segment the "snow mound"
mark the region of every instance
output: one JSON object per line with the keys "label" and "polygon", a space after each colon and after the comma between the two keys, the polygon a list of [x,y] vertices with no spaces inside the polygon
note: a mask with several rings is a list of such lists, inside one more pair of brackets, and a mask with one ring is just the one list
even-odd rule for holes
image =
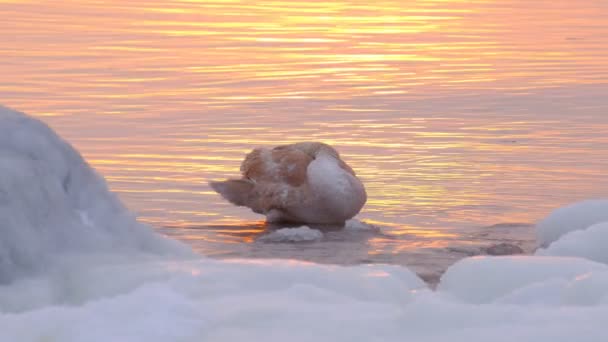
{"label": "snow mound", "polygon": [[164,341],[292,341],[296,342],[313,341],[505,341],[603,341],[608,306],[605,300],[606,277],[589,277],[574,285],[571,296],[564,290],[566,300],[589,303],[593,307],[548,307],[498,303],[485,305],[477,305],[453,300],[422,287],[421,280],[405,268],[381,266],[363,266],[349,267],[327,266],[291,261],[258,260],[254,261],[242,260],[228,261],[199,260],[173,264],[122,264],[111,270],[100,271],[89,279],[89,288],[100,286],[95,280],[105,271],[107,278],[121,286],[139,277],[141,285],[120,294],[72,306],[52,306],[17,314],[0,314],[0,335],[3,341],[60,341],[64,342],[101,341],[159,342]]}
{"label": "snow mound", "polygon": [[323,233],[316,229],[312,229],[307,226],[303,226],[295,228],[284,228],[273,231],[270,233],[262,236],[258,238],[258,241],[267,242],[273,242],[277,243],[284,242],[310,242],[319,240],[323,238]]}
{"label": "snow mound", "polygon": [[582,230],[594,224],[606,221],[608,221],[608,200],[599,199],[597,200],[588,200],[569,205],[558,209],[554,211],[546,218],[537,224],[536,230],[537,232],[537,241],[539,246],[545,248],[562,236],[572,231]]}
{"label": "snow mound", "polygon": [[608,265],[608,222],[595,224],[590,227],[583,230],[577,230],[566,234],[558,240],[554,242],[545,249],[539,249],[536,253],[537,255],[560,256],[576,256],[603,263]]}
{"label": "snow mound", "polygon": [[474,257],[464,259],[451,266],[441,278],[438,288],[439,291],[450,295],[468,303],[480,304],[497,302],[514,295],[519,299],[526,296],[520,292],[531,287],[536,297],[526,300],[517,301],[521,304],[541,302],[552,298],[542,298],[551,295],[547,288],[560,289],[579,277],[590,274],[599,273],[603,276],[608,274],[608,266],[588,260],[577,258],[529,256],[510,256],[506,257]]}
{"label": "snow mound", "polygon": [[[242,341],[248,336],[253,340],[282,341],[292,333],[291,341],[304,341],[324,337],[328,340],[338,337],[348,340],[356,334],[367,334],[371,327],[388,319],[390,324],[400,307],[412,302],[416,291],[425,290],[424,284],[416,275],[404,268],[380,265],[350,267],[328,266],[302,262],[271,260],[236,260],[230,261],[196,260],[176,264],[157,263],[135,265],[128,263],[88,274],[89,288],[103,286],[96,282],[103,273],[120,287],[139,278],[141,285],[120,295],[108,297],[75,306],[54,306],[15,315],[0,315],[0,336],[7,341],[184,341]],[[336,322],[350,323],[348,329],[336,329]]]}
{"label": "snow mound", "polygon": [[159,255],[187,253],[187,249],[176,242],[163,238],[144,225],[140,224],[108,189],[105,182],[82,158],[71,146],[56,135],[50,128],[40,121],[18,112],[0,106],[0,284],[7,284],[19,278],[44,272],[54,265],[60,255],[75,253],[120,253],[155,254]]}
{"label": "snow mound", "polygon": [[591,306],[604,305],[608,304],[608,272],[604,271],[595,271],[582,274],[575,277],[562,277],[552,278],[545,281],[532,283],[522,287],[502,297],[494,302],[498,304],[549,306],[557,307],[576,306]]}

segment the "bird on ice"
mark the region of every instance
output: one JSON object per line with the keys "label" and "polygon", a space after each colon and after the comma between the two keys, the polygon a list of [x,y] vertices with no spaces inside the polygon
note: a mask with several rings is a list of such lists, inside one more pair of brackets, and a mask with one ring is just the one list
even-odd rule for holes
{"label": "bird on ice", "polygon": [[215,182],[210,182],[210,186],[227,200],[235,205],[248,207],[254,212],[266,215],[267,222],[287,222],[317,224],[342,224],[360,211],[367,199],[365,188],[351,167],[341,160],[339,153],[329,145],[318,142],[302,142],[271,148],[256,148],[246,156],[241,166],[242,178]]}

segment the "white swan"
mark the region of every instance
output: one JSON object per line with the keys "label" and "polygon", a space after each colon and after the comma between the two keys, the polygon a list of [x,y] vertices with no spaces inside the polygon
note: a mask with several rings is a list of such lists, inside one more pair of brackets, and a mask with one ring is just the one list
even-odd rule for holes
{"label": "white swan", "polygon": [[248,207],[257,213],[266,215],[268,222],[288,222],[330,224],[342,224],[360,211],[367,199],[365,188],[350,166],[340,159],[338,152],[329,145],[318,142],[303,142],[290,145],[280,146],[271,149],[261,148],[255,149],[247,155],[241,166],[242,179],[217,182],[209,182],[212,188],[233,204]]}

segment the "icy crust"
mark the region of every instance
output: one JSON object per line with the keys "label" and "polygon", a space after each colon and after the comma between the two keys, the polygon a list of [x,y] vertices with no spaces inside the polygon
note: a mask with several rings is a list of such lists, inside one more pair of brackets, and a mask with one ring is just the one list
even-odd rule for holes
{"label": "icy crust", "polygon": [[0,284],[9,283],[19,277],[38,273],[46,270],[53,265],[56,256],[67,253],[143,253],[164,254],[187,253],[185,247],[156,235],[147,227],[137,222],[134,218],[108,189],[105,182],[82,158],[71,146],[61,139],[41,121],[0,106]]}
{"label": "icy crust", "polygon": [[278,229],[260,237],[257,241],[268,242],[310,242],[319,240],[323,238],[323,233],[316,229],[312,229],[307,226],[302,226],[295,228],[286,228]]}
{"label": "icy crust", "polygon": [[[257,241],[268,243],[287,243],[314,242],[323,239],[324,235],[323,231],[318,229],[312,228],[308,226],[302,226],[294,228],[285,228],[277,229],[259,237]],[[365,232],[376,233],[380,231],[378,227],[361,221],[356,219],[350,219],[345,222],[343,229],[350,232]]]}
{"label": "icy crust", "polygon": [[545,248],[558,239],[569,232],[586,229],[592,225],[601,222],[608,221],[608,200],[604,199],[598,199],[594,200],[589,200],[576,203],[560,208],[554,211],[546,218],[537,224],[536,228],[538,245]]}
{"label": "icy crust", "polygon": [[380,228],[374,225],[366,223],[357,219],[350,219],[345,222],[344,230],[350,231],[371,232],[380,232]]}

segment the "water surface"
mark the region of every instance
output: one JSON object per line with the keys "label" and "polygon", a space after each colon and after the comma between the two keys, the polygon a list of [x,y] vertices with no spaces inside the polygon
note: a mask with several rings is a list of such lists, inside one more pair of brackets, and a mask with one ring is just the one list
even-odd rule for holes
{"label": "water surface", "polygon": [[[198,252],[219,257],[284,257],[343,264],[370,262],[399,263],[429,273],[495,242],[508,242],[532,249],[532,224],[554,208],[576,200],[606,196],[608,185],[604,172],[608,167],[608,3],[602,0],[562,1],[437,1],[243,1],[6,1],[0,1],[0,73],[1,103],[42,118],[79,149],[108,180],[112,189],[143,219],[165,233],[190,243]],[[319,140],[335,145],[367,185],[369,201],[358,218],[381,228],[379,232],[331,232],[320,242],[301,244],[275,244],[256,241],[266,230],[261,217],[223,202],[208,186],[207,181],[237,176],[241,159],[253,147],[290,143],[304,140]]]}

